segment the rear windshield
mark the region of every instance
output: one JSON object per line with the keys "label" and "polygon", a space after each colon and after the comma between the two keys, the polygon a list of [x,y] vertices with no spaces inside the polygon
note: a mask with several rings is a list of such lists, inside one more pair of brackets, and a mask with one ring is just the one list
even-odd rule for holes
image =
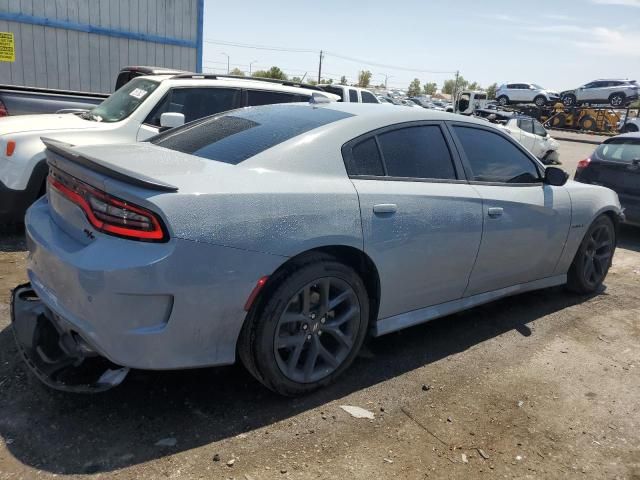
{"label": "rear windshield", "polygon": [[233,164],[237,164],[278,144],[316,128],[352,116],[351,114],[326,108],[290,105],[271,105],[235,110],[219,115],[206,118],[169,131],[152,138],[150,143],[166,148],[212,160]]}
{"label": "rear windshield", "polygon": [[604,160],[630,163],[634,160],[640,159],[640,138],[618,138],[609,142],[602,144],[596,149],[595,156],[600,159]]}

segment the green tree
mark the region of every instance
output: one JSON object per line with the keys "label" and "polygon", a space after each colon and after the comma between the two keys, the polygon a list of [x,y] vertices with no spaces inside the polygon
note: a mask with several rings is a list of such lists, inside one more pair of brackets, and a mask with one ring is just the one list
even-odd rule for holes
{"label": "green tree", "polygon": [[477,83],[475,81],[468,85],[468,89],[471,90],[482,90],[482,88],[479,83]]}
{"label": "green tree", "polygon": [[437,84],[434,82],[428,82],[423,85],[423,91],[425,95],[432,95],[436,94],[437,90]]}
{"label": "green tree", "polygon": [[488,99],[492,100],[496,98],[496,92],[498,87],[496,82],[487,87],[487,95]]}
{"label": "green tree", "polygon": [[357,86],[364,88],[368,88],[369,87],[372,74],[369,70],[364,70],[359,72]]}
{"label": "green tree", "polygon": [[333,79],[331,78],[326,79],[322,78],[321,81],[322,84],[329,84],[329,85],[333,84]]}
{"label": "green tree", "polygon": [[257,77],[270,78],[282,80],[287,80],[288,78],[286,74],[277,66],[273,66],[267,71],[263,70],[259,70],[253,73],[253,76]]}
{"label": "green tree", "polygon": [[345,85],[349,84],[347,82],[347,77],[343,75],[344,76],[341,76],[339,84],[341,85]]}
{"label": "green tree", "polygon": [[414,78],[414,79],[410,84],[407,90],[407,94],[409,97],[413,97],[421,94],[421,89],[420,82],[418,78]]}
{"label": "green tree", "polygon": [[241,76],[245,76],[245,73],[241,70],[239,68],[235,67],[232,71],[231,69],[230,75]]}
{"label": "green tree", "polygon": [[378,84],[378,88],[382,89],[386,89],[386,87],[383,81],[382,84],[381,82],[379,86]]}
{"label": "green tree", "polygon": [[302,78],[298,76],[296,76],[292,78],[291,81],[297,83],[302,83]]}
{"label": "green tree", "polygon": [[319,83],[314,79],[309,79],[306,83],[309,85],[316,85]]}
{"label": "green tree", "polygon": [[[456,82],[455,78],[451,79],[445,81],[442,88],[443,93],[450,95],[454,93]],[[463,90],[467,88],[470,83],[461,76],[458,77],[457,87],[458,91]]]}

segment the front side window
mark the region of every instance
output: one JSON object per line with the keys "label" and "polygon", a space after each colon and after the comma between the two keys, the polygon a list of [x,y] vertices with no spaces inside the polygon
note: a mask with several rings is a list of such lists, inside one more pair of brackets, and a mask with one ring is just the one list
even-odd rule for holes
{"label": "front side window", "polygon": [[539,136],[546,137],[547,133],[545,129],[539,121],[533,120],[533,132],[534,134]]}
{"label": "front side window", "polygon": [[173,88],[149,115],[144,123],[160,127],[160,118],[163,113],[170,112],[180,113],[184,114],[186,123],[211,115],[239,107],[240,89],[233,89],[209,87],[207,88]]}
{"label": "front side window", "polygon": [[527,132],[528,133],[533,133],[533,123],[532,119],[527,119],[523,118],[518,120],[519,128]]}
{"label": "front side window", "polygon": [[158,82],[143,78],[137,78],[130,81],[115,92],[96,107],[82,114],[81,117],[88,120],[110,123],[121,121],[131,115],[149,96],[159,85]]}
{"label": "front side window", "polygon": [[454,130],[463,148],[470,166],[473,180],[485,182],[514,183],[536,183],[540,181],[540,174],[532,160],[513,144],[499,134],[478,128],[454,126]]}
{"label": "front side window", "polygon": [[368,92],[364,91],[361,92],[362,102],[365,103],[378,103],[374,95]]}
{"label": "front side window", "polygon": [[358,102],[358,98],[357,91],[352,89],[349,89],[349,101],[352,103],[356,103]]}
{"label": "front side window", "polygon": [[452,158],[440,127],[434,125],[402,128],[377,135],[382,153],[383,159],[388,175],[394,177],[420,178],[427,179],[457,179]]}

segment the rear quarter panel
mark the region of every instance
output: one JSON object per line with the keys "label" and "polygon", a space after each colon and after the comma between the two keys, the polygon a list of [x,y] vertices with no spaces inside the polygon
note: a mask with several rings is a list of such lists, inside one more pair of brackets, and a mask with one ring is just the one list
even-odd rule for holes
{"label": "rear quarter panel", "polygon": [[556,268],[555,274],[562,274],[567,272],[586,232],[595,219],[606,212],[610,212],[617,216],[622,210],[617,194],[612,190],[604,187],[579,183],[574,181],[570,181],[565,185],[571,199],[572,213],[571,226],[563,252]]}

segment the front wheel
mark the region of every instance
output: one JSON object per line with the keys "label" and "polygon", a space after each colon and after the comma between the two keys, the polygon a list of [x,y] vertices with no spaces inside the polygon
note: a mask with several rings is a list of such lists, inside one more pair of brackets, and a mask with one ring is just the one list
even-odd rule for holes
{"label": "front wheel", "polygon": [[603,283],[611,265],[616,246],[616,232],[612,220],[606,215],[602,215],[594,221],[588,230],[578,250],[568,273],[568,281],[567,285],[569,289],[578,293],[587,294],[597,291]]}
{"label": "front wheel", "polygon": [[624,105],[625,101],[625,97],[624,93],[616,93],[611,95],[609,99],[611,106],[616,107],[621,107]]}
{"label": "front wheel", "polygon": [[292,266],[286,271],[278,286],[273,288],[260,311],[251,313],[241,335],[239,346],[240,357],[249,371],[268,388],[283,395],[291,396],[309,393],[334,381],[354,360],[364,340],[368,326],[369,300],[363,281],[354,270],[330,257],[322,255]]}
{"label": "front wheel", "polygon": [[503,95],[499,97],[498,98],[497,100],[500,106],[507,106],[509,103],[509,99],[507,96]]}
{"label": "front wheel", "polygon": [[547,101],[545,97],[543,96],[537,96],[534,100],[534,104],[539,107],[543,107],[546,105]]}
{"label": "front wheel", "polygon": [[569,95],[565,95],[562,99],[562,103],[567,107],[571,107],[577,104],[577,100],[576,96],[572,94],[567,94]]}

